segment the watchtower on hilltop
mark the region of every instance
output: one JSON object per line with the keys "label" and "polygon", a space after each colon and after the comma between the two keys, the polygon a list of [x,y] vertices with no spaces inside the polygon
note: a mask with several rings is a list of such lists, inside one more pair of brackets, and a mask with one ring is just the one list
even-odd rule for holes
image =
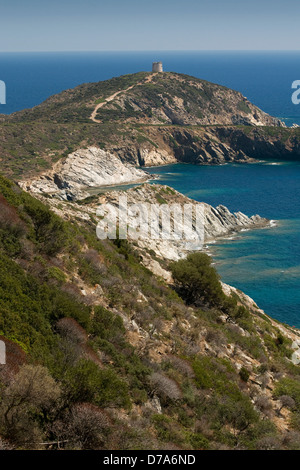
{"label": "watchtower on hilltop", "polygon": [[161,61],[159,62],[153,62],[152,65],[152,72],[163,72],[163,66]]}

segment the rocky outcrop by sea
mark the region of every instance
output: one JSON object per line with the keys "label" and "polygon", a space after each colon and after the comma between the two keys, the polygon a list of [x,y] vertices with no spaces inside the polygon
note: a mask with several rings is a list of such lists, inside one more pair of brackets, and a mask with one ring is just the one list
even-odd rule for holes
{"label": "rocky outcrop by sea", "polygon": [[[176,205],[183,210],[186,205],[193,206],[193,216],[192,224],[188,230],[184,218],[177,217],[175,212],[170,211],[170,223],[172,227],[176,227],[185,236],[162,236],[161,221],[161,215],[159,223],[151,227],[151,237],[148,233],[133,240],[143,252],[144,264],[162,277],[169,278],[169,273],[162,268],[161,260],[177,260],[184,257],[190,252],[204,249],[206,244],[220,237],[226,237],[237,233],[242,230],[265,227],[271,223],[257,214],[250,217],[241,212],[231,213],[223,204],[215,208],[207,204],[192,200],[170,187],[156,184],[143,183],[126,191],[109,189],[102,193],[101,188],[129,183],[142,183],[154,176],[125,162],[110,152],[94,147],[78,150],[56,164],[51,171],[32,181],[24,181],[19,185],[36,196],[52,196],[50,204],[62,217],[80,217],[84,220],[93,219],[95,215],[97,208],[108,204],[116,208],[120,208],[120,198],[126,196],[126,206],[142,205],[145,209],[155,207],[161,212],[165,209]],[[91,204],[77,205],[76,201],[87,198],[89,188],[99,188],[100,196]],[[128,214],[127,225],[131,227],[135,226],[137,222],[134,215]],[[58,209],[59,200],[73,201],[73,205],[66,205],[62,210]],[[143,221],[141,225],[142,232],[147,224]],[[196,223],[195,210],[199,214]],[[128,232],[128,240],[132,236]]]}
{"label": "rocky outcrop by sea", "polygon": [[[191,251],[204,249],[206,243],[208,243],[220,237],[226,237],[237,233],[243,230],[262,228],[270,225],[270,221],[257,215],[247,216],[241,212],[231,213],[225,206],[221,205],[215,208],[208,204],[195,201],[187,197],[170,187],[157,184],[150,184],[146,183],[126,191],[110,191],[101,197],[101,205],[106,204],[110,204],[118,208],[120,205],[120,198],[126,194],[126,201],[127,207],[148,207],[150,212],[151,206],[157,206],[162,209],[166,207],[170,208],[174,205],[179,205],[182,209],[187,205],[191,205],[198,210],[200,221],[199,228],[200,232],[194,241],[192,238],[197,230],[195,222],[195,217],[193,217],[193,229],[189,240],[189,231],[186,236],[179,240],[167,238],[163,239],[161,235],[162,229],[160,224],[151,229],[151,236],[140,237],[136,242],[140,248],[146,248],[148,253],[154,253],[157,258],[168,260],[177,260],[184,257]],[[174,227],[176,222],[177,229],[184,231],[184,219],[180,220],[175,220],[176,216],[170,209],[170,219],[171,227]],[[129,213],[127,222],[129,226],[135,226],[136,222],[136,216]]]}

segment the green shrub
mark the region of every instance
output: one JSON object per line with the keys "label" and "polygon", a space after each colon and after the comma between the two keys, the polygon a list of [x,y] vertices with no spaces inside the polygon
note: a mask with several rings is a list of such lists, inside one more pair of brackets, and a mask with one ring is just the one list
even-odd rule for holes
{"label": "green shrub", "polygon": [[214,267],[211,266],[211,258],[207,255],[203,253],[194,253],[189,255],[186,259],[180,260],[171,264],[170,267],[175,284],[181,296],[189,303],[194,303],[201,300],[212,305],[220,306],[223,302],[225,298],[219,279],[219,277]]}
{"label": "green shrub", "polygon": [[213,389],[218,394],[231,397],[233,399],[237,400],[241,399],[242,395],[237,385],[235,372],[229,361],[222,359],[212,358],[204,356],[202,357],[197,357],[192,364],[195,375],[195,382],[198,387],[204,389]]}
{"label": "green shrub", "polygon": [[281,396],[286,395],[292,397],[299,408],[300,404],[300,381],[287,377],[285,377],[281,379],[276,384],[273,393],[274,397],[278,398]]}
{"label": "green shrub", "polygon": [[169,417],[165,415],[161,414],[157,414],[152,416],[152,422],[154,425],[157,435],[158,439],[164,442],[171,442],[183,444],[184,440],[185,440],[185,436],[179,432],[175,427],[175,422]]}
{"label": "green shrub", "polygon": [[57,267],[51,266],[53,267],[48,268],[47,271],[48,277],[56,280],[60,283],[62,283],[66,281],[66,276],[64,272],[62,271]]}
{"label": "green shrub", "polygon": [[244,367],[242,367],[239,372],[239,375],[242,381],[247,382],[250,376],[250,372]]}
{"label": "green shrub", "polygon": [[25,201],[24,208],[27,214],[31,217],[34,228],[35,237],[40,247],[40,249],[48,255],[53,256],[59,252],[65,244],[66,234],[65,225],[63,221],[48,208],[38,201],[32,198],[29,198]]}
{"label": "green shrub", "polygon": [[193,433],[189,435],[189,440],[194,450],[209,450],[210,448],[210,443],[208,439],[201,434],[199,433]]}
{"label": "green shrub", "polygon": [[96,306],[94,309],[94,315],[91,324],[90,330],[92,334],[102,339],[109,340],[113,340],[119,335],[124,335],[125,331],[122,319],[119,315],[114,314],[101,306]]}
{"label": "green shrub", "polygon": [[240,101],[237,106],[238,109],[243,112],[247,114],[251,113],[251,109],[249,107],[245,102],[246,101]]}
{"label": "green shrub", "polygon": [[265,345],[268,349],[270,351],[276,355],[283,357],[287,357],[290,358],[292,354],[292,350],[290,349],[291,341],[280,333],[278,333],[276,338],[273,337],[269,335],[264,335],[264,341]]}
{"label": "green shrub", "polygon": [[121,380],[113,370],[107,369],[101,369],[90,360],[80,359],[76,365],[68,370],[63,379],[64,392],[67,398],[68,402],[72,403],[77,402],[91,402],[102,407],[112,406],[130,408],[130,400],[126,383]]}

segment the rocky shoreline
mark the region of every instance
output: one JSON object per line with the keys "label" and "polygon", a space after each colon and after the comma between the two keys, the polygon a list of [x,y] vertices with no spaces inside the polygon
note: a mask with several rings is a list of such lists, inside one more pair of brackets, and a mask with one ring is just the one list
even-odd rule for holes
{"label": "rocky shoreline", "polygon": [[[145,182],[155,179],[155,176],[129,163],[124,163],[117,156],[96,147],[91,147],[76,151],[54,165],[51,171],[46,172],[37,179],[20,182],[19,185],[25,190],[30,192],[36,197],[46,197],[52,207],[56,210],[58,201],[72,201],[72,205],[66,205],[60,215],[64,217],[64,211],[68,214],[72,213],[72,207],[85,219],[90,218],[99,204],[110,204],[117,207],[121,196],[126,195],[128,205],[140,204],[161,206],[177,204],[182,208],[186,205],[192,205],[201,211],[201,224],[203,232],[201,247],[194,243],[193,246],[195,250],[202,249],[203,245],[218,238],[231,235],[242,230],[265,227],[270,225],[270,221],[257,215],[247,216],[241,212],[231,213],[223,204],[215,208],[205,203],[192,200],[170,187],[157,184],[150,184]],[[143,240],[138,240],[139,245],[155,253],[163,259],[176,260],[184,256],[191,248],[182,240],[163,240],[158,232],[155,237],[147,237]],[[77,205],[75,201],[83,200],[90,196],[92,188],[99,189],[99,198],[96,193],[92,195],[92,204]],[[123,190],[110,188],[110,186],[119,186],[128,184],[138,184],[134,188]],[[171,214],[171,223],[174,227],[174,215]],[[129,219],[129,224],[135,222]],[[108,191],[101,192],[102,188]]]}
{"label": "rocky shoreline", "polygon": [[[159,207],[170,207],[175,203],[182,208],[187,204],[191,204],[200,209],[201,221],[203,228],[203,237],[198,241],[190,243],[188,240],[162,239],[158,232],[154,238],[148,237],[131,240],[128,233],[128,238],[136,247],[140,251],[143,264],[156,274],[168,281],[170,280],[170,274],[165,268],[169,261],[176,260],[183,258],[192,251],[205,250],[206,244],[227,236],[233,236],[243,230],[260,229],[272,226],[272,222],[257,215],[248,216],[240,212],[231,213],[225,206],[221,205],[215,208],[205,203],[195,201],[165,185],[144,183],[133,188],[125,190],[110,190],[92,198],[91,202],[84,204],[79,201],[72,201],[72,205],[57,197],[46,198],[44,192],[35,192],[34,196],[49,204],[58,215],[69,220],[74,218],[97,223],[99,219],[95,216],[98,208],[107,204],[111,205],[118,209],[120,198],[126,196],[126,201],[129,206],[134,204],[155,205]],[[134,225],[134,220],[129,217],[128,226]],[[171,212],[171,225],[174,225],[174,217]]]}
{"label": "rocky shoreline", "polygon": [[[94,221],[97,208],[102,205],[109,204],[117,208],[119,204],[120,197],[126,195],[128,205],[138,204],[162,206],[176,204],[182,208],[187,204],[191,204],[200,209],[203,232],[201,240],[191,243],[186,240],[162,239],[158,232],[155,237],[146,237],[132,240],[142,253],[143,264],[158,275],[169,281],[171,275],[165,268],[166,262],[177,260],[184,257],[191,251],[204,250],[207,243],[211,243],[220,238],[237,235],[240,231],[270,227],[274,222],[256,215],[249,217],[241,212],[231,213],[226,206],[220,205],[215,208],[205,203],[192,200],[170,187],[157,184],[149,184],[148,180],[156,179],[153,175],[128,163],[123,163],[120,158],[104,150],[94,147],[75,151],[63,160],[58,162],[51,171],[45,173],[37,179],[18,183],[21,187],[49,204],[61,217],[69,219],[74,217],[84,220]],[[82,205],[81,201],[90,196],[92,188],[99,189],[100,195],[93,194],[90,203]],[[133,183],[138,186],[128,189],[110,188],[110,186],[119,186]],[[134,225],[134,220],[129,218],[128,225]],[[171,223],[174,227],[174,215],[171,214]],[[73,204],[61,204],[65,201],[71,201]]]}
{"label": "rocky shoreline", "polygon": [[[127,201],[128,205],[133,204],[156,204],[160,203],[162,205],[167,204],[170,208],[173,204],[177,204],[182,208],[187,204],[191,204],[200,209],[201,217],[201,221],[204,231],[203,243],[207,243],[222,237],[230,235],[246,229],[263,228],[270,225],[270,221],[257,215],[253,215],[249,217],[241,212],[231,213],[225,206],[220,205],[215,208],[208,204],[193,200],[166,185],[152,184],[144,184],[130,189],[126,191]],[[162,258],[175,260],[181,258],[188,251],[185,247],[185,241],[153,239],[147,239],[141,242],[151,250],[153,250]],[[115,191],[110,191],[102,197],[101,202],[111,204],[117,207],[120,196],[125,192]],[[171,213],[171,225],[175,222]]]}

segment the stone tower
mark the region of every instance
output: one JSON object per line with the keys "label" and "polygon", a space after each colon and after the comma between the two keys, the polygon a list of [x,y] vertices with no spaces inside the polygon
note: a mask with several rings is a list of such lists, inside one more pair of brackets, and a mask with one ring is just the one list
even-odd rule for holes
{"label": "stone tower", "polygon": [[152,65],[152,72],[163,72],[163,66],[161,61],[159,62],[153,62]]}

